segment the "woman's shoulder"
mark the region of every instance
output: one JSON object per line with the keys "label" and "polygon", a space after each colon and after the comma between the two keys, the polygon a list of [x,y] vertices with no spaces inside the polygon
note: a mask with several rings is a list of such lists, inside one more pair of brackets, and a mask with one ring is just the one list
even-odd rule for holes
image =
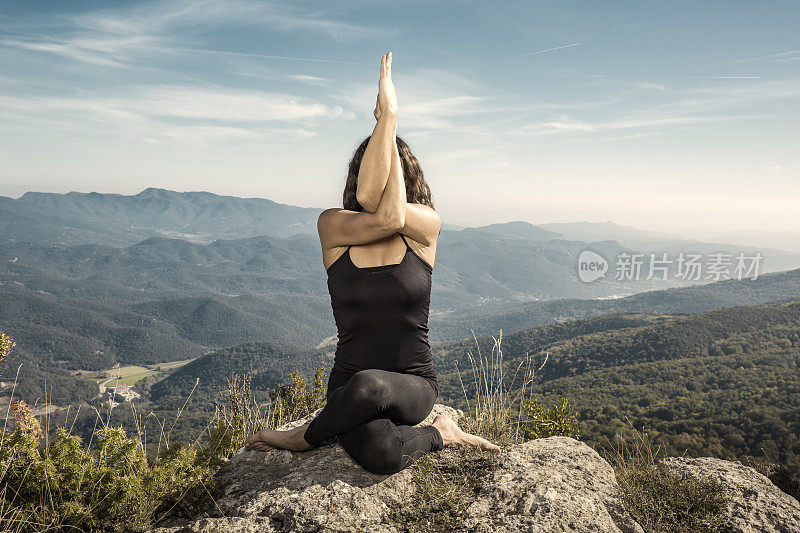
{"label": "woman's shoulder", "polygon": [[318,224],[325,221],[329,217],[339,212],[344,210],[343,208],[333,207],[325,209],[319,213],[317,220]]}

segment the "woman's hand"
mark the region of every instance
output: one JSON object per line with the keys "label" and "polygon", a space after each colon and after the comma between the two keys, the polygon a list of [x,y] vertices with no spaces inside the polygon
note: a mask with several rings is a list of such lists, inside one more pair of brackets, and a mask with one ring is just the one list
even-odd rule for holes
{"label": "woman's hand", "polygon": [[386,55],[382,56],[381,61],[380,74],[378,86],[379,89],[374,114],[378,121],[383,114],[396,115],[398,110],[397,99],[394,85],[391,78],[391,70],[392,56],[390,51]]}

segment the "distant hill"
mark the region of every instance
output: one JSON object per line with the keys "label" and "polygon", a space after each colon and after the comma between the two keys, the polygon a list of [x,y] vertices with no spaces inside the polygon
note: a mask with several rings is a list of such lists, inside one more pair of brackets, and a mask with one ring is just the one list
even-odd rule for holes
{"label": "distant hill", "polygon": [[644,292],[623,298],[586,300],[568,299],[495,305],[489,304],[467,310],[432,316],[429,321],[429,338],[434,342],[460,339],[470,335],[471,330],[478,335],[498,334],[501,330],[507,334],[539,325],[612,313],[695,313],[717,308],[744,305],[755,305],[778,301],[800,299],[800,269],[763,275],[755,280],[729,280],[696,286]]}
{"label": "distant hill", "polygon": [[635,248],[660,242],[665,243],[673,242],[680,239],[662,232],[653,232],[616,224],[609,221],[604,223],[588,222],[558,223],[539,224],[537,227],[543,230],[552,232],[564,239],[585,242],[593,242],[607,240],[614,240],[627,247]]}
{"label": "distant hill", "polygon": [[97,370],[108,368],[117,363],[130,364],[146,364],[190,358],[208,351],[203,345],[181,337],[172,325],[148,315],[115,306],[105,306],[56,298],[46,295],[0,292],[0,329],[15,339],[16,345],[13,351],[29,358],[44,368],[65,370]]}
{"label": "distant hill", "polygon": [[316,233],[316,218],[323,209],[298,207],[277,203],[267,199],[222,196],[206,192],[178,192],[153,188],[149,188],[133,196],[116,194],[80,193],[55,194],[28,192],[18,199],[0,197],[0,242],[5,240],[68,245],[93,243],[126,246],[153,236],[175,237],[195,242],[207,243],[219,239],[234,239],[263,235],[285,237],[298,233]]}
{"label": "distant hill", "polygon": [[[642,230],[609,222],[600,223],[588,222],[542,224],[534,227],[556,233],[561,239],[590,243],[611,240],[636,253],[668,253],[668,258],[675,258],[680,252],[689,253],[711,254],[733,250],[741,251],[749,255],[758,252],[768,259],[765,263],[766,269],[761,272],[781,271],[797,268],[796,258],[798,254],[797,246],[786,234],[784,239],[771,239],[772,247],[756,246],[751,242],[742,242],[748,239],[736,238],[726,239],[722,236],[718,236],[706,242],[674,236],[666,233]],[[771,242],[765,238],[762,242]]]}
{"label": "distant hill", "polygon": [[[517,238],[538,241],[548,241],[554,239],[563,238],[563,236],[559,233],[545,229],[541,226],[536,226],[524,221],[513,221],[515,222],[499,223],[472,228],[463,228],[464,231],[471,232],[482,232],[489,233],[504,238]],[[612,240],[607,238],[599,238],[594,241],[601,241]]]}
{"label": "distant hill", "polygon": [[80,402],[90,402],[98,393],[98,385],[90,380],[69,375],[61,371],[52,369],[38,361],[36,357],[21,351],[14,349],[0,368],[0,403],[4,403],[2,418],[6,415],[7,400],[13,392],[13,399],[21,399],[33,406],[40,407],[48,403],[60,406],[65,406]]}
{"label": "distant hill", "polygon": [[[690,315],[611,315],[534,328],[502,336],[503,357],[512,390],[521,383],[521,372],[513,383],[516,369],[530,356],[533,369],[548,361],[537,374],[531,392],[550,405],[566,398],[579,413],[583,438],[595,443],[625,430],[628,419],[639,429],[646,428],[668,454],[711,455],[726,458],[767,455],[796,468],[800,465],[800,443],[796,438],[800,430],[800,301],[782,304],[731,307]],[[487,358],[493,345],[491,338],[479,337],[477,342],[462,341],[437,346],[435,359],[442,398],[460,403],[465,395],[460,383],[467,383],[467,396],[474,394],[468,351],[477,357],[477,345]]]}

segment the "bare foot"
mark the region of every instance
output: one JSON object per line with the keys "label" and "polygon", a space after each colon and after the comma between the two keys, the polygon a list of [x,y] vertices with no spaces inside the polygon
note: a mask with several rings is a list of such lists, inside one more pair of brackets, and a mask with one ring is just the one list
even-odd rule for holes
{"label": "bare foot", "polygon": [[481,437],[464,432],[448,415],[440,414],[434,418],[432,425],[438,429],[442,436],[443,442],[445,446],[453,444],[466,445],[477,447],[487,451],[491,451],[498,455],[501,453],[501,449],[496,445]]}
{"label": "bare foot", "polygon": [[266,451],[273,449],[284,449],[294,451],[305,451],[315,447],[306,442],[303,436],[310,422],[310,421],[298,427],[290,430],[281,431],[264,429],[247,438],[245,442],[245,448]]}

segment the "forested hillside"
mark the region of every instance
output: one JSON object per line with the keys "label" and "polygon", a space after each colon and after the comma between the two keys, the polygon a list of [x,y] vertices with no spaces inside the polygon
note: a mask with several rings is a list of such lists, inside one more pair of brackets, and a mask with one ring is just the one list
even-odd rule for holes
{"label": "forested hillside", "polygon": [[315,369],[325,363],[328,373],[333,363],[332,353],[306,349],[283,342],[259,342],[242,344],[209,353],[191,362],[157,383],[150,389],[150,396],[153,401],[162,404],[167,401],[182,401],[194,390],[200,399],[213,397],[227,388],[229,379],[236,375],[243,376],[250,373],[253,389],[264,392],[287,380],[290,373],[298,368],[307,376],[313,376]]}
{"label": "forested hillside", "polygon": [[[565,397],[579,412],[584,438],[595,442],[623,430],[628,420],[638,427],[649,428],[670,453],[726,457],[761,456],[767,452],[772,459],[800,467],[800,348],[800,302],[751,307],[733,307],[684,316],[652,315],[613,315],[539,327],[502,337],[503,355],[511,373],[528,354],[538,367],[547,357],[547,362],[535,378],[534,392],[546,402],[556,402]],[[460,384],[472,382],[467,350],[477,357],[477,345],[465,341],[438,346],[436,367],[440,372],[441,395],[459,403],[464,394]],[[492,339],[481,336],[477,342],[484,354],[491,353]],[[456,359],[463,374],[460,380],[454,371]]]}

